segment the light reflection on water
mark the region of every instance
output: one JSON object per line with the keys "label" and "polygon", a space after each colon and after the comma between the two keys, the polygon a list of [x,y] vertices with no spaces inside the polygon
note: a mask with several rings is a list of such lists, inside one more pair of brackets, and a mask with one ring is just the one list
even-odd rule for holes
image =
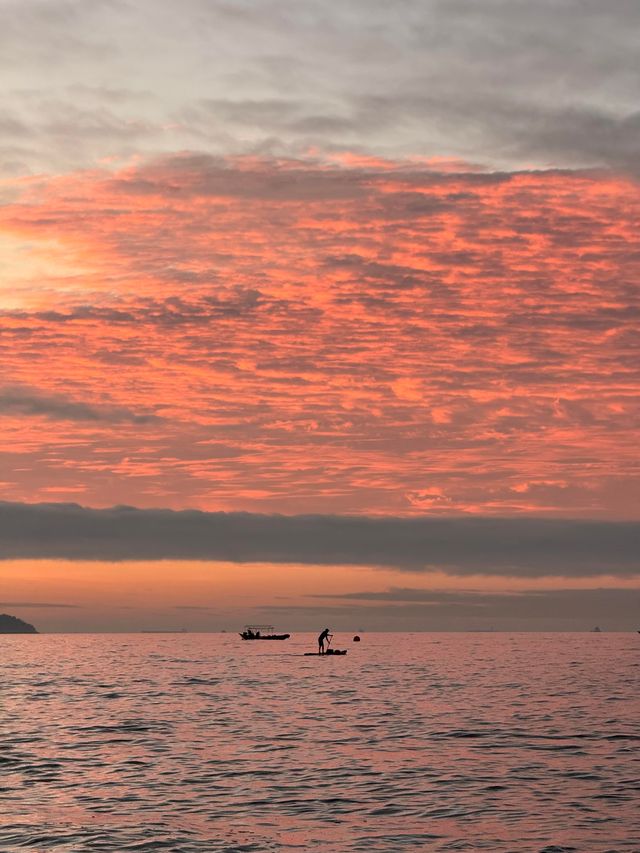
{"label": "light reflection on water", "polygon": [[636,813],[640,778],[638,711],[640,636],[616,634],[365,634],[360,645],[335,637],[349,655],[325,660],[301,656],[314,647],[315,636],[299,634],[284,643],[245,643],[233,634],[141,635],[0,636],[0,849],[83,853],[91,851],[175,851],[179,853],[310,850],[332,853],[417,850],[560,851],[640,851],[640,827]]}

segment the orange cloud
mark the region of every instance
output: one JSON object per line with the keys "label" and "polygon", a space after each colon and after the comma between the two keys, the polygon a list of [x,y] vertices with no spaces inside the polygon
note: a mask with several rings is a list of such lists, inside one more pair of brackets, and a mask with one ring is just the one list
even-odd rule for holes
{"label": "orange cloud", "polygon": [[636,474],[638,273],[637,230],[640,208],[637,183],[605,174],[556,172],[506,174],[433,172],[434,164],[401,164],[343,156],[340,165],[183,155],[133,166],[114,174],[100,171],[14,182],[14,199],[0,210],[0,240],[13,247],[0,304],[2,498],[21,501],[81,495],[86,504],[124,503],[289,512],[448,513],[533,513],[638,517]]}

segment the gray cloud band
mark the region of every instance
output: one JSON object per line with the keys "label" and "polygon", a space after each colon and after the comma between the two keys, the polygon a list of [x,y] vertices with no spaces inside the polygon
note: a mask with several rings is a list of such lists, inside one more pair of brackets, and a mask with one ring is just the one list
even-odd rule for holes
{"label": "gray cloud band", "polygon": [[589,620],[593,626],[604,621],[610,628],[624,620],[635,626],[640,598],[640,591],[631,589],[605,588],[601,589],[569,589],[527,590],[503,594],[458,591],[446,592],[418,589],[392,589],[386,592],[359,592],[347,594],[317,595],[310,598],[324,600],[323,604],[305,605],[280,605],[275,603],[259,608],[272,614],[278,613],[285,617],[298,614],[312,616],[319,620],[352,614],[355,619],[362,621],[372,617],[384,618],[386,623],[406,624],[406,620],[424,620],[426,626],[440,630],[451,629],[453,619],[496,619],[499,625],[502,619],[523,620],[525,625],[535,620],[557,620],[557,625],[570,625],[581,620]]}
{"label": "gray cloud band", "polygon": [[0,415],[31,416],[42,416],[54,420],[84,421],[91,422],[147,424],[159,420],[156,416],[149,414],[139,414],[121,406],[106,405],[94,406],[72,400],[62,395],[43,394],[33,390],[19,387],[0,388]]}
{"label": "gray cloud band", "polygon": [[288,516],[130,508],[90,509],[74,504],[42,504],[0,503],[0,559],[51,558],[115,561],[166,559],[218,560],[222,561],[374,566],[420,572],[438,568],[454,574],[479,573],[510,576],[583,576],[605,574],[628,576],[640,574],[640,523],[565,519],[513,518],[379,518],[347,516]]}
{"label": "gray cloud band", "polygon": [[201,148],[219,152],[303,153],[313,147],[375,151],[397,156],[412,154],[455,156],[509,168],[521,165],[606,165],[636,170],[640,140],[636,95],[640,76],[636,47],[640,6],[632,0],[604,3],[593,0],[518,2],[511,0],[404,0],[398,6],[376,0],[352,0],[347,4],[289,0],[232,4],[225,0],[185,0],[179,4],[146,0],[133,3],[69,0],[57,4],[33,2],[0,4],[0,66],[3,72],[3,110],[0,119],[0,163],[13,174],[73,168],[115,155],[129,159],[133,153]]}

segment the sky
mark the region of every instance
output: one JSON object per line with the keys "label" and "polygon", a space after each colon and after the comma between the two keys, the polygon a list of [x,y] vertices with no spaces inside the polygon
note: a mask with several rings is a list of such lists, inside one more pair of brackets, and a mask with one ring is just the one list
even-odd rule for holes
{"label": "sky", "polygon": [[638,440],[640,141],[637,2],[582,0],[405,0],[400,2],[311,0],[137,0],[0,0],[0,610],[26,618],[43,630],[234,629],[245,622],[274,622],[283,630],[464,630],[633,630],[640,602]]}

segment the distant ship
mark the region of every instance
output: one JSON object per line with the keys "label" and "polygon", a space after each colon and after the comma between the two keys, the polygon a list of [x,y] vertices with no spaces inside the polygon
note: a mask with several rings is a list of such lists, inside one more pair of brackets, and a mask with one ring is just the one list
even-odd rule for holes
{"label": "distant ship", "polygon": [[183,633],[187,633],[187,629],[183,628],[177,628],[173,629],[146,629],[141,631],[141,633],[150,634],[168,634]]}
{"label": "distant ship", "polygon": [[600,627],[596,626],[590,630],[593,633],[601,633],[602,631]]}

